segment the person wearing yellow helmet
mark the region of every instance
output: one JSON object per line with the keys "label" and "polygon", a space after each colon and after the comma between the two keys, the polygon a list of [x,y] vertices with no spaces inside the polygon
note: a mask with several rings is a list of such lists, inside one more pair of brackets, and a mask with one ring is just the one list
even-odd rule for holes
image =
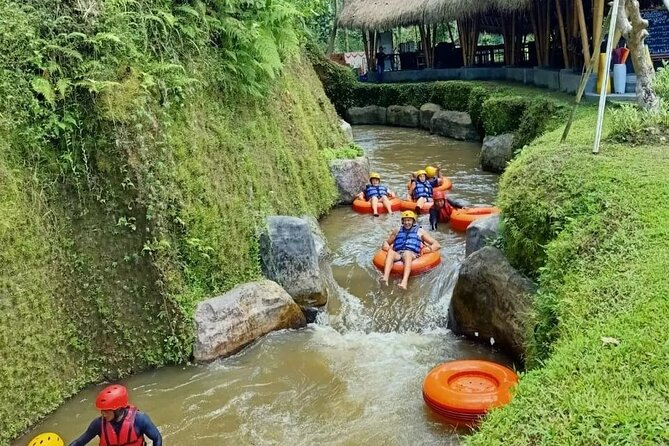
{"label": "person wearing yellow helmet", "polygon": [[31,440],[28,444],[28,446],[64,446],[64,442],[62,438],[58,434],[52,433],[45,433],[38,435]]}
{"label": "person wearing yellow helmet", "polygon": [[443,184],[443,179],[441,171],[441,167],[439,165],[435,166],[429,165],[425,168],[428,180],[434,188],[435,188]]}
{"label": "person wearing yellow helmet", "polygon": [[410,183],[409,190],[410,197],[416,203],[415,208],[416,213],[420,213],[420,211],[425,204],[432,201],[433,190],[434,186],[432,182],[427,177],[427,172],[424,170],[420,170],[415,173],[416,179]]}
{"label": "person wearing yellow helmet", "polygon": [[422,247],[427,247],[432,251],[436,251],[440,249],[440,244],[418,225],[416,221],[416,214],[412,211],[405,211],[401,213],[401,224],[400,228],[391,230],[388,238],[383,242],[383,249],[388,251],[384,268],[383,282],[387,285],[394,262],[401,260],[404,264],[404,267],[402,280],[398,286],[403,289],[407,289],[408,281],[411,272],[413,260],[420,256]]}
{"label": "person wearing yellow helmet", "polygon": [[381,202],[389,214],[392,214],[392,207],[389,198],[393,198],[394,194],[389,190],[387,186],[381,184],[381,178],[379,174],[375,172],[371,172],[369,178],[371,183],[367,184],[364,191],[358,194],[357,198],[361,200],[365,200],[370,202],[374,216],[379,216],[378,208],[379,202]]}

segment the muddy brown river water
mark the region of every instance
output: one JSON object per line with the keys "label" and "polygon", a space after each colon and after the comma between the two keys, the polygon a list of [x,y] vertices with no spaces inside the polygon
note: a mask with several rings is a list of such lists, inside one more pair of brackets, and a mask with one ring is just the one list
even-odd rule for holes
{"label": "muddy brown river water", "polygon": [[[408,291],[400,291],[395,282],[386,288],[378,283],[379,272],[371,265],[372,256],[392,228],[399,225],[399,214],[378,216],[355,214],[348,206],[335,208],[320,222],[334,256],[333,273],[343,292],[331,298],[321,322],[299,331],[283,331],[270,334],[233,357],[205,366],[168,367],[139,374],[122,381],[131,390],[131,401],[152,418],[162,432],[165,445],[435,445],[459,444],[458,433],[433,416],[423,403],[420,390],[425,375],[434,366],[449,359],[487,359],[510,365],[509,359],[493,349],[460,338],[445,330],[449,300],[459,266],[464,258],[464,236],[442,225],[433,234],[442,245],[442,264],[429,273],[410,279]],[[449,196],[466,199],[475,204],[492,204],[497,190],[497,176],[480,171],[478,157],[480,145],[453,141],[413,129],[365,126],[354,128],[355,140],[365,149],[372,167],[393,190],[404,196],[409,172],[437,162],[455,184]],[[55,431],[68,442],[82,433],[93,418],[99,415],[92,405],[101,385],[82,390],[13,445],[23,446],[38,432]],[[428,216],[421,216],[420,223],[429,228]]]}

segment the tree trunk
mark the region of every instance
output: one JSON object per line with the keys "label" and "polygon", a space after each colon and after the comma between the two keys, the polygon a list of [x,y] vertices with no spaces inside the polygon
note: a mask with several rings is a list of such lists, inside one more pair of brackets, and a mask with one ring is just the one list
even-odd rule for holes
{"label": "tree trunk", "polygon": [[334,52],[335,43],[338,26],[338,15],[337,0],[332,1],[334,12],[334,16],[331,30],[330,31],[326,53],[328,56]]}
{"label": "tree trunk", "polygon": [[659,100],[654,90],[653,83],[655,72],[652,63],[647,59],[645,45],[644,41],[648,34],[648,21],[641,17],[640,8],[638,0],[626,0],[620,4],[618,11],[618,26],[623,36],[627,42],[635,68],[637,80],[636,91],[637,101],[640,107],[646,111],[655,112],[659,111]]}

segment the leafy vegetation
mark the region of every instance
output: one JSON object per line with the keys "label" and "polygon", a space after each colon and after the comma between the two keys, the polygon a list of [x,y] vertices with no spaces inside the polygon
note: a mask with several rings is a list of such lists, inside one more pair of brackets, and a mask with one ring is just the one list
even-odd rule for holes
{"label": "leafy vegetation", "polygon": [[613,141],[629,143],[635,145],[655,143],[666,144],[669,139],[669,71],[666,63],[658,70],[655,80],[655,89],[660,99],[659,113],[651,113],[639,109],[636,105],[622,104],[611,112],[612,129],[609,136]]}
{"label": "leafy vegetation", "polygon": [[348,108],[375,105],[386,107],[393,105],[409,105],[420,107],[426,103],[435,103],[447,110],[468,112],[481,136],[514,133],[514,147],[517,151],[543,133],[553,128],[566,116],[568,97],[558,93],[545,93],[537,96],[537,89],[488,82],[460,81],[448,81],[417,83],[397,83],[383,84],[361,83],[356,80],[351,71],[326,59],[317,50],[311,49],[310,55],[325,90],[340,116],[345,116]]}
{"label": "leafy vegetation", "polygon": [[[535,302],[528,362],[530,370],[523,374],[512,404],[491,413],[478,431],[466,440],[467,445],[576,445],[667,444],[669,401],[665,398],[669,384],[669,345],[664,327],[669,323],[669,286],[665,273],[669,265],[669,240],[666,222],[669,217],[669,156],[665,147],[654,145],[632,147],[611,142],[605,143],[597,156],[591,154],[597,108],[585,105],[579,111],[566,144],[559,143],[562,128],[547,133],[536,140],[511,163],[502,178],[498,203],[503,211],[503,243],[506,254],[515,265],[537,280],[540,286]],[[613,128],[610,122],[605,127],[605,134]]]}
{"label": "leafy vegetation", "polygon": [[0,1],[0,175],[0,303],[5,321],[0,326],[0,445],[56,407],[66,397],[93,380],[110,379],[144,368],[189,359],[191,348],[191,314],[197,302],[259,275],[256,230],[268,213],[320,215],[330,207],[337,193],[328,168],[328,157],[351,151],[338,128],[337,118],[309,64],[300,53],[299,15],[291,4],[280,1],[154,0]]}

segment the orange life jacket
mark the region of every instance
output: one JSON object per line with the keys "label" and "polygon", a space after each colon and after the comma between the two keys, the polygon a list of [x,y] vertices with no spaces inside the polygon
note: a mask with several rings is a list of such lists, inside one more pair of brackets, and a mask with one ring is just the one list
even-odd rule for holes
{"label": "orange life jacket", "polygon": [[143,435],[140,435],[136,432],[134,424],[137,411],[137,408],[133,406],[129,406],[121,422],[121,427],[117,435],[110,422],[106,421],[103,416],[100,437],[100,446],[144,446],[145,444]]}

